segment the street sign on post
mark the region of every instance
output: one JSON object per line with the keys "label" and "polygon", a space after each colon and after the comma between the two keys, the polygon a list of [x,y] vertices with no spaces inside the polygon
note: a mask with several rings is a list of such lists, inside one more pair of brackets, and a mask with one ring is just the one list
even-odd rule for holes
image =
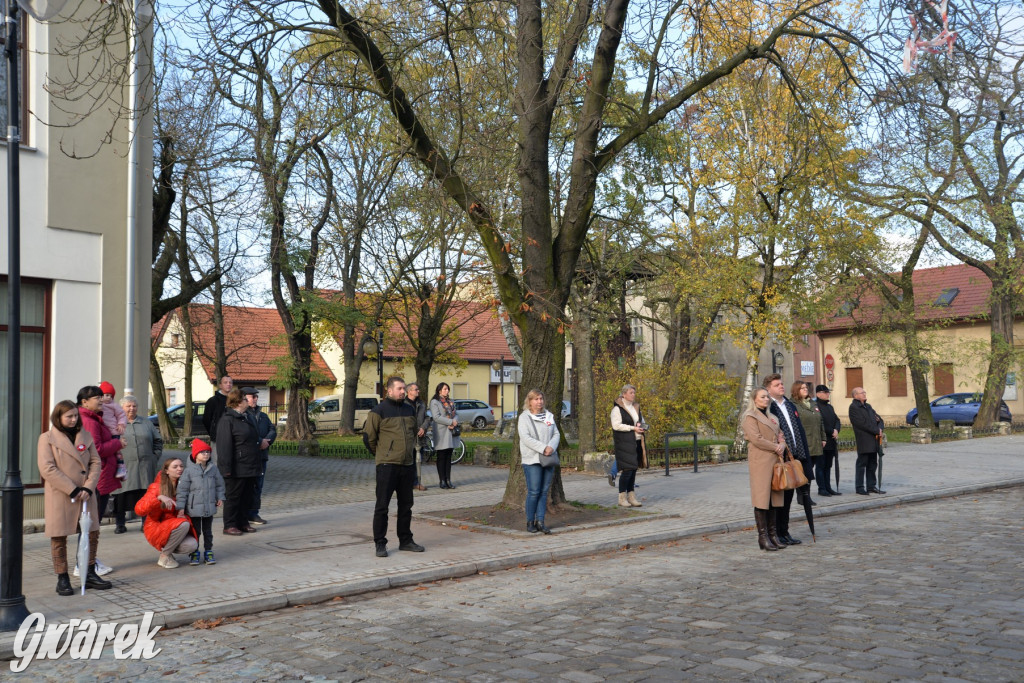
{"label": "street sign on post", "polygon": [[835,366],[835,360],[831,354],[827,354],[824,359],[824,365],[827,370],[833,370]]}

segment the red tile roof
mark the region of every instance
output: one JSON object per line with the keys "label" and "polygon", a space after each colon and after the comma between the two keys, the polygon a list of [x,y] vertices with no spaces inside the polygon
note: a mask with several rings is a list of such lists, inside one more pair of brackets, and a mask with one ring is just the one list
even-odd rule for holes
{"label": "red tile roof", "polygon": [[[506,362],[514,362],[512,354],[503,334],[497,316],[497,311],[489,305],[471,301],[453,301],[449,320],[445,325],[443,333],[448,333],[439,345],[439,353],[448,352],[459,356],[469,362],[492,362],[504,355]],[[415,352],[404,329],[398,322],[391,322],[385,331],[384,344],[384,356],[388,359],[412,358]],[[415,327],[415,320],[410,323]]]}
{"label": "red tile roof", "polygon": [[[959,264],[955,265],[915,270],[913,277],[915,308],[915,316],[918,322],[941,321],[966,321],[987,317],[989,313],[988,297],[992,287],[991,282],[983,272],[969,265]],[[816,329],[820,332],[839,332],[866,325],[878,320],[881,312],[889,308],[888,303],[875,291],[865,290],[850,315],[832,317],[820,322]],[[949,306],[937,306],[933,304],[944,291],[953,288],[960,290]]]}
{"label": "red tile roof", "polygon": [[[223,306],[225,342],[228,373],[239,387],[246,383],[264,384],[276,373],[277,368],[273,361],[288,355],[283,324],[277,309]],[[193,340],[196,353],[206,374],[212,382],[216,381],[214,369],[215,346],[212,305],[192,304],[189,308],[194,331]],[[329,383],[336,384],[337,379],[320,354],[314,349],[312,358],[314,369],[327,377]],[[166,323],[162,320],[155,325],[152,334],[161,334]]]}

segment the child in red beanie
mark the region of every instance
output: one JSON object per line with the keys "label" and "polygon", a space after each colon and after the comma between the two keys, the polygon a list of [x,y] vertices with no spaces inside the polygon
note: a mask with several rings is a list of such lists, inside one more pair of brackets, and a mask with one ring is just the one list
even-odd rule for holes
{"label": "child in red beanie", "polygon": [[110,431],[112,435],[123,435],[125,431],[127,420],[125,412],[118,403],[114,401],[116,392],[114,386],[110,383],[105,381],[100,383],[99,387],[103,393],[101,400],[102,406],[103,422]]}
{"label": "child in red beanie", "polygon": [[[110,382],[102,381],[99,386],[103,394],[101,401],[102,418],[104,423],[113,435],[122,436],[125,432],[127,421],[126,414],[119,404],[113,400],[116,393],[114,386]],[[127,469],[119,451],[117,460],[116,479],[123,480],[127,475]],[[101,516],[104,511],[100,511]]]}
{"label": "child in red beanie", "polygon": [[[225,493],[225,485],[224,480],[217,466],[211,462],[211,447],[201,439],[194,439],[192,443],[192,452],[190,460],[178,482],[176,498],[177,509],[184,510],[191,518],[194,530],[198,538],[201,534],[204,545],[203,561],[210,566],[216,562],[213,551],[213,539],[212,522],[217,508],[222,506]],[[190,565],[195,566],[200,563],[200,554],[198,549],[190,555]]]}

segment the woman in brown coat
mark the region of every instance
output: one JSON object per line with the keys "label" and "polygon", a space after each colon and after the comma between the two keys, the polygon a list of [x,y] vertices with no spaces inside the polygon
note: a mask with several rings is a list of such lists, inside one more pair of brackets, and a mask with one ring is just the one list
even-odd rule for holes
{"label": "woman in brown coat", "polygon": [[777,419],[768,412],[770,397],[765,389],[759,388],[753,394],[751,404],[742,419],[742,429],[748,444],[748,463],[751,491],[760,548],[767,551],[781,550],[785,547],[776,537],[776,509],[784,505],[783,491],[772,491],[771,484],[774,465],[785,449],[785,443]]}
{"label": "woman in brown coat", "polygon": [[56,592],[61,595],[73,595],[68,573],[67,552],[67,536],[78,533],[78,523],[83,501],[89,501],[89,511],[93,526],[89,534],[90,559],[85,587],[92,589],[109,589],[113,585],[96,574],[95,565],[99,536],[99,512],[95,503],[95,494],[101,468],[100,458],[90,434],[81,428],[78,410],[74,403],[65,399],[56,404],[51,415],[51,428],[39,437],[37,457],[40,474],[44,482],[45,532],[51,539],[51,552],[55,572],[58,576]]}

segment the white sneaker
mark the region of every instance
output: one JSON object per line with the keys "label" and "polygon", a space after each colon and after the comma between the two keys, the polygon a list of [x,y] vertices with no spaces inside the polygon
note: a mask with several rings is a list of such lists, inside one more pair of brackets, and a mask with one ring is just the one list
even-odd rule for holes
{"label": "white sneaker", "polygon": [[167,569],[173,569],[177,568],[180,564],[172,557],[174,556],[160,554],[157,564],[161,567]]}
{"label": "white sneaker", "polygon": [[78,564],[77,566],[77,563],[74,569],[73,574],[74,577],[78,577],[80,576]]}
{"label": "white sneaker", "polygon": [[100,576],[104,576],[115,570],[112,567],[108,566],[103,563],[97,557],[95,564],[96,574]]}

